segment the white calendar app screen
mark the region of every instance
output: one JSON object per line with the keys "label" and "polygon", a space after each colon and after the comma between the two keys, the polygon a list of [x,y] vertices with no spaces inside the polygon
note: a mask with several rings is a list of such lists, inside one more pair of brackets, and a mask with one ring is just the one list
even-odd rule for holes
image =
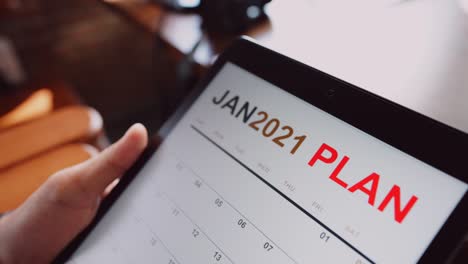
{"label": "white calendar app screen", "polygon": [[215,77],[131,183],[74,254],[69,262],[74,264],[95,263],[158,263],[165,264],[216,263],[287,263],[414,263],[420,258],[467,190],[466,184],[386,144],[228,62]]}

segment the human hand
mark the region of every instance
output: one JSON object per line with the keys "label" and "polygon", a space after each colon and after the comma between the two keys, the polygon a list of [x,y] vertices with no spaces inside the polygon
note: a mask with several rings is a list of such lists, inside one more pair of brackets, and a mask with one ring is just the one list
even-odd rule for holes
{"label": "human hand", "polygon": [[91,222],[95,215],[107,186],[120,177],[130,168],[147,145],[147,130],[140,124],[132,126],[120,140],[96,156],[82,163],[58,172],[52,176],[18,208],[0,219],[0,264],[21,263],[48,263]]}

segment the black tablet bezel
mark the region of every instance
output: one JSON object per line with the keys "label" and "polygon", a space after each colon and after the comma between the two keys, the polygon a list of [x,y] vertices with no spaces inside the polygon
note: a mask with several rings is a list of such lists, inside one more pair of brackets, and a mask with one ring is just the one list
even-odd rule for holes
{"label": "black tablet bezel", "polygon": [[[327,74],[258,45],[244,37],[235,41],[218,59],[214,65],[197,87],[161,129],[157,138],[164,139],[192,104],[216,75],[226,62],[230,62],[286,91],[386,143],[464,182],[468,182],[468,168],[465,164],[467,158],[463,154],[468,148],[468,134],[443,124],[364,90]],[[455,250],[461,243],[468,230],[468,223],[466,215],[468,211],[468,196],[466,192],[462,199],[420,259],[424,263],[443,263],[452,257]],[[144,153],[132,168],[122,177],[121,181],[111,194],[104,200],[92,224],[86,229],[55,259],[53,263],[63,263],[70,257],[135,177],[157,148],[157,140],[153,140]]]}

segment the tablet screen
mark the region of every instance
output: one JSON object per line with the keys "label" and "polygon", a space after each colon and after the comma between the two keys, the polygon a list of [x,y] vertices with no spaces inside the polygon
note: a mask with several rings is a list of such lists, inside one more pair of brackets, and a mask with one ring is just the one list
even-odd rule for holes
{"label": "tablet screen", "polygon": [[70,263],[300,263],[413,263],[419,259],[467,190],[467,184],[410,156],[317,108],[231,63],[226,63],[168,136],[157,151],[73,255]]}

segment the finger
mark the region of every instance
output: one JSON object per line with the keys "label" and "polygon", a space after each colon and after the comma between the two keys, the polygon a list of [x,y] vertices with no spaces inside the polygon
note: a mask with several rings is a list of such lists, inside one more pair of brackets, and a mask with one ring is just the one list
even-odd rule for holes
{"label": "finger", "polygon": [[147,133],[145,127],[140,124],[136,124],[131,127],[121,139],[98,155],[87,162],[74,171],[74,177],[79,177],[80,188],[81,188],[94,195],[101,195],[109,184],[123,175],[137,159],[147,145]]}
{"label": "finger", "polygon": [[0,219],[0,263],[47,263],[87,225],[88,225],[94,216],[98,205],[96,201],[103,193],[105,188],[113,181],[123,175],[139,156],[147,144],[147,131],[142,125],[138,124],[131,127],[120,140],[104,151],[86,162],[64,170],[51,177],[16,210]]}

